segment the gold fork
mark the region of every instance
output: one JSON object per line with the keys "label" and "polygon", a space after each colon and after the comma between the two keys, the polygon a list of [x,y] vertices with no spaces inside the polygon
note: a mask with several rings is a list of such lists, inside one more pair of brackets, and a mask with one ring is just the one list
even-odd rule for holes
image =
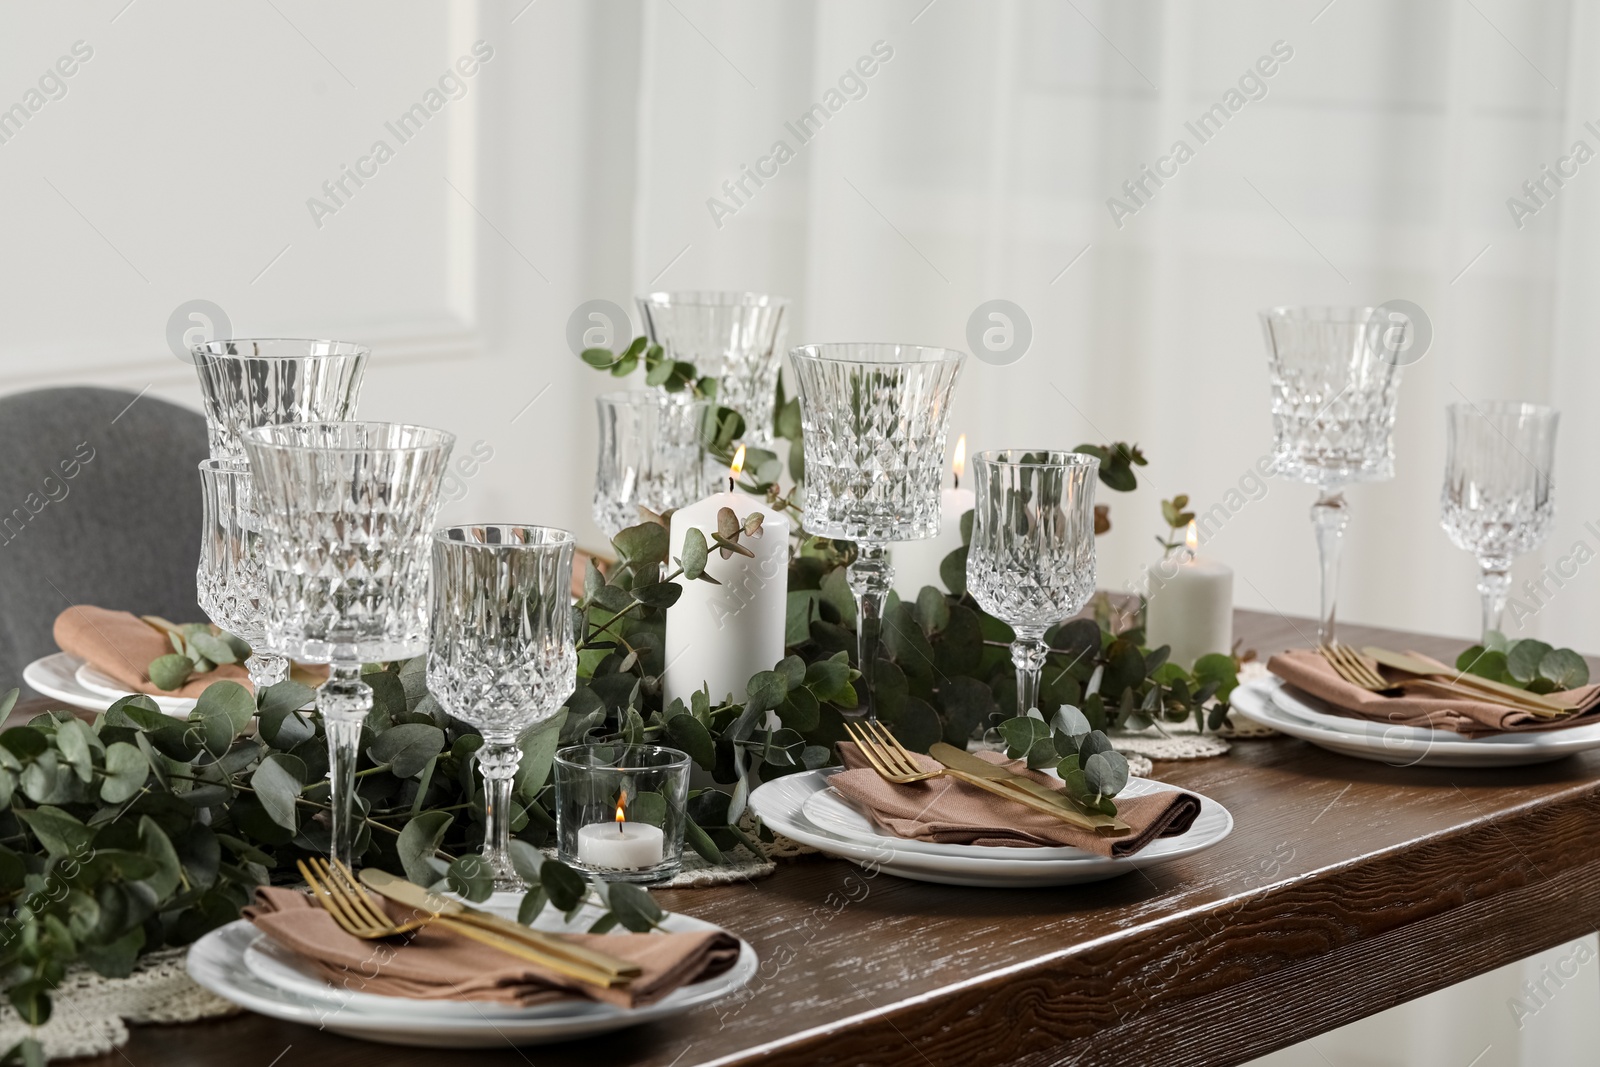
{"label": "gold fork", "polygon": [[331,865],[319,858],[297,861],[297,866],[313,892],[314,900],[349,934],[363,940],[377,940],[409,933],[431,924],[437,923],[461,935],[587,984],[608,988],[625,985],[631,980],[631,975],[609,973],[577,961],[558,958],[498,934],[433,913],[427,913],[416,919],[397,923],[375,904],[344,865],[335,859]]}
{"label": "gold fork", "polygon": [[1120,836],[1131,831],[1129,825],[1115,817],[1079,811],[1063,794],[1055,801],[1013,788],[1000,779],[979,776],[949,767],[926,771],[882,723],[871,720],[858,723],[844,722],[845,728],[868,762],[881,777],[894,784],[909,784],[941,777],[950,777],[1092,832]]}
{"label": "gold fork", "polygon": [[1363,657],[1347,646],[1336,643],[1321,643],[1317,650],[1343,680],[1360,688],[1376,692],[1399,690],[1399,686],[1384,679],[1375,668],[1368,665]]}

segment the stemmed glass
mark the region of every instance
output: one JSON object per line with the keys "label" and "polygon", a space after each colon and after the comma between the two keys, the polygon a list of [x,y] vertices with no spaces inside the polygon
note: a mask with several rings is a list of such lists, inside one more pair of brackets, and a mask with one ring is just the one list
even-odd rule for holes
{"label": "stemmed glass", "polygon": [[257,509],[263,520],[263,601],[267,647],[300,660],[330,664],[329,680],[317,691],[329,747],[333,858],[350,865],[356,834],[353,821],[355,776],[361,725],[372,704],[372,690],[360,677],[363,662],[411,658],[428,647],[429,539],[454,436],[416,425],[364,422],[286,424],[246,429],[240,436],[250,460]]}
{"label": "stemmed glass", "polygon": [[941,490],[949,401],[966,354],[951,349],[888,343],[837,343],[800,346],[790,352],[800,400],[806,470],[803,523],[811,534],[856,541],[857,555],[846,574],[857,603],[858,663],[866,682],[868,717],[876,719],[875,672],[883,605],[894,575],[886,544],[936,537],[941,524]]}
{"label": "stemmed glass", "polygon": [[262,574],[260,552],[260,517],[253,509],[251,475],[245,463],[208,458],[199,464],[203,503],[203,526],[197,578],[198,604],[214,624],[246,641],[252,649],[246,665],[256,692],[283,680],[289,671],[286,657],[267,650],[262,605]]}
{"label": "stemmed glass", "polygon": [[788,308],[787,298],[763,294],[738,292],[688,291],[653,293],[636,298],[649,336],[670,358],[695,363],[699,374],[715,376],[718,381],[717,402],[740,412],[745,424],[744,440],[753,447],[770,448],[773,438],[774,399],[781,365],[780,339]]}
{"label": "stemmed glass", "polygon": [[592,515],[609,538],[641,521],[637,510],[641,505],[657,513],[694,503],[706,495],[704,430],[712,402],[706,398],[681,400],[657,390],[610,393],[596,398],[599,420],[599,446]]}
{"label": "stemmed glass", "polygon": [[239,440],[240,431],[251,427],[292,422],[342,421],[353,418],[369,349],[354,343],[326,339],[220,339],[196,345],[191,349],[200,383],[208,425],[211,458],[244,461],[245,455]]}
{"label": "stemmed glass", "polygon": [[498,890],[524,889],[509,855],[512,785],[521,757],[520,738],[528,729],[553,717],[575,688],[577,663],[571,603],[573,535],[563,530],[537,526],[491,525],[446,527],[434,533],[432,552],[433,583],[431,629],[427,668],[428,690],[451,716],[478,727],[483,740],[476,757],[485,782],[484,854]]}
{"label": "stemmed glass", "polygon": [[[1315,484],[1320,493],[1311,510],[1321,561],[1321,596],[1318,641],[1333,643],[1341,544],[1349,513],[1341,488],[1350,483],[1386,480],[1394,476],[1393,432],[1401,364],[1395,353],[1409,346],[1390,344],[1394,327],[1385,309],[1358,307],[1278,307],[1260,313],[1268,349],[1271,374],[1275,474]],[[1399,328],[1413,329],[1408,319]]]}
{"label": "stemmed glass", "polygon": [[1048,628],[1075,615],[1094,593],[1096,577],[1094,499],[1099,463],[1095,457],[1072,452],[1002,450],[980,452],[973,457],[974,516],[967,560],[967,588],[985,611],[1013,627],[1012,658],[1016,670],[1018,715],[1037,707],[1041,674],[1048,651],[1042,637]]}
{"label": "stemmed glass", "polygon": [[1442,497],[1442,525],[1454,545],[1475,554],[1481,567],[1482,626],[1484,634],[1500,630],[1510,583],[1509,569],[1515,557],[1536,548],[1549,534],[1554,516],[1552,471],[1559,412],[1553,408],[1517,402],[1488,402],[1479,404],[1457,403],[1447,406],[1447,456]]}

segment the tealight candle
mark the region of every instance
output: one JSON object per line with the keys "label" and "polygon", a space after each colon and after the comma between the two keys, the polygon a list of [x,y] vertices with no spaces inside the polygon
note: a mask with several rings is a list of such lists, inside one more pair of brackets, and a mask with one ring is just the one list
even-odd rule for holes
{"label": "tealight candle", "polygon": [[[611,823],[595,823],[578,828],[578,861],[588,866],[621,870],[652,867],[662,862],[664,855],[664,833],[661,828],[645,823],[621,821]],[[622,813],[619,805],[619,818]]]}
{"label": "tealight candle", "polygon": [[1170,661],[1186,669],[1204,655],[1232,651],[1232,620],[1233,570],[1225,564],[1197,556],[1198,539],[1195,522],[1191,522],[1186,532],[1185,551],[1163,561],[1151,570],[1146,619],[1146,646],[1153,648],[1171,646]]}
{"label": "tealight candle", "polygon": [[[698,526],[711,546],[706,572],[720,584],[683,580],[681,598],[668,610],[664,654],[666,669],[663,685],[665,706],[680,698],[687,705],[695,691],[707,686],[713,707],[730,698],[743,701],[751,676],[771,669],[784,658],[790,521],[752,496],[733,491],[745,453],[742,445],[729,472],[728,490],[673,512],[670,524],[670,546],[675,558],[681,551],[686,530]],[[712,536],[718,529],[717,515],[724,508],[731,509],[741,526],[752,513],[763,515],[760,536],[742,535],[739,540],[754,556],[735,553],[723,558]]]}
{"label": "tealight candle", "polygon": [[952,460],[953,486],[941,492],[941,523],[939,532],[934,538],[893,543],[889,553],[895,570],[894,587],[901,600],[914,602],[925,585],[944,590],[939,566],[949,554],[962,546],[960,525],[963,516],[974,507],[975,499],[972,490],[960,488],[960,480],[964,472],[966,437],[962,434],[958,439]]}

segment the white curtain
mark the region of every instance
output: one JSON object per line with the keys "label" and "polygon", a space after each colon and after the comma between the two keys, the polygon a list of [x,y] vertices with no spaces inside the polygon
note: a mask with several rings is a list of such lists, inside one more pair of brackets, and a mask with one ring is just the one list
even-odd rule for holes
{"label": "white curtain", "polygon": [[[1438,529],[1444,404],[1466,398],[1518,398],[1561,406],[1557,533],[1516,568],[1524,635],[1600,651],[1600,563],[1575,564],[1577,541],[1600,551],[1600,483],[1586,408],[1600,393],[1595,357],[1600,161],[1573,162],[1575,141],[1600,152],[1600,15],[1592,2],[1509,0],[895,0],[756,3],[715,0],[577,0],[239,5],[114,0],[8,9],[0,39],[0,108],[8,107],[81,39],[95,54],[0,144],[0,191],[14,207],[0,257],[7,326],[0,340],[0,389],[87,380],[197,403],[192,371],[166,350],[168,316],[195,297],[225,308],[238,335],[347,336],[375,342],[363,414],[442,424],[478,457],[446,519],[504,515],[568,526],[603,545],[589,515],[594,395],[612,386],[567,351],[566,322],[580,304],[660,288],[734,288],[783,293],[796,304],[788,340],[907,340],[969,348],[968,322],[982,303],[1003,299],[1022,309],[1032,341],[1016,363],[971,361],[958,388],[952,424],[976,448],[1137,441],[1151,457],[1136,494],[1112,499],[1114,530],[1101,543],[1102,585],[1122,588],[1155,554],[1159,499],[1182,492],[1228,511],[1205,550],[1235,566],[1240,606],[1311,616],[1318,593],[1306,487],[1251,476],[1269,441],[1265,357],[1256,311],[1274,304],[1416,302],[1432,319],[1433,348],[1404,374],[1393,482],[1353,489],[1340,614],[1349,620],[1469,636],[1478,626],[1474,563]],[[1594,964],[1519,1029],[1509,1007],[1531,961],[1274,1058],[1276,1064],[1469,1065],[1568,1063],[1595,1046]],[[319,226],[305,205],[481,39],[495,51],[444,110]],[[1520,588],[1551,568],[1536,602]]]}
{"label": "white curtain", "polygon": [[[1600,34],[1594,6],[1485,0],[1210,3],[909,0],[904,4],[726,5],[675,0],[643,10],[634,202],[633,289],[708,286],[772,289],[798,301],[794,338],[892,338],[967,346],[967,318],[987,299],[1009,299],[1025,312],[1033,334],[1027,356],[1007,366],[969,363],[952,420],[975,447],[1137,440],[1152,458],[1137,496],[1112,501],[1116,535],[1102,540],[1102,584],[1120,587],[1151,559],[1159,498],[1185,491],[1202,509],[1226,508],[1206,551],[1236,565],[1242,606],[1315,615],[1317,590],[1309,488],[1250,475],[1270,443],[1264,352],[1256,311],[1272,304],[1415,302],[1429,314],[1434,334],[1430,352],[1406,370],[1396,436],[1398,475],[1391,483],[1352,490],[1340,616],[1397,627],[1472,636],[1478,624],[1474,561],[1451,546],[1437,523],[1446,403],[1511,397],[1565,408],[1557,466],[1559,527],[1544,549],[1520,562],[1508,629],[1581,649],[1600,648],[1600,617],[1582,609],[1600,581],[1571,557],[1577,540],[1600,552],[1596,475],[1583,460],[1595,443],[1582,403],[1595,395],[1590,323],[1600,168],[1560,162],[1580,139],[1600,153],[1600,103],[1586,57]],[[1576,172],[1531,215],[1507,208],[1546,165]],[[794,120],[841,85],[857,95],[835,92],[836,111],[801,144]],[[745,178],[781,140],[795,152],[761,186]],[[893,55],[863,79],[848,73],[876,47]],[[1536,597],[1522,587],[1551,570]]]}

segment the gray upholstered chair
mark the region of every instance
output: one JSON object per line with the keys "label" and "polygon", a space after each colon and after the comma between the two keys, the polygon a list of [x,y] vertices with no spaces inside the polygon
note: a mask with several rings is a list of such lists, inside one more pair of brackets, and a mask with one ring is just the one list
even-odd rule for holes
{"label": "gray upholstered chair", "polygon": [[208,455],[204,417],[157,398],[115,389],[78,387],[44,389],[0,397],[0,692],[22,684],[22,669],[32,660],[55,651],[52,622],[69,604],[86,603],[181,621],[200,621],[195,578],[202,522],[197,464]]}

